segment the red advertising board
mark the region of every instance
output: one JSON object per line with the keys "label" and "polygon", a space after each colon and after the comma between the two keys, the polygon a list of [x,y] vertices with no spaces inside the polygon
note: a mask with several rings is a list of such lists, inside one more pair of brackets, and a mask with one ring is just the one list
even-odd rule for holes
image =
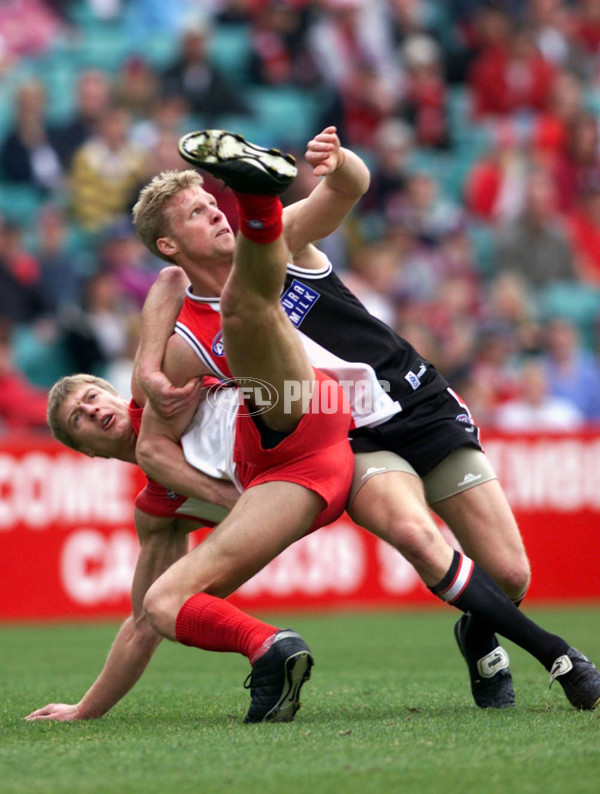
{"label": "red advertising board", "polygon": [[[43,437],[20,437],[0,441],[0,553],[3,565],[0,580],[0,620],[119,617],[129,612],[129,588],[139,547],[132,524],[133,500],[144,481],[141,472],[131,464],[81,456]],[[600,432],[563,436],[514,436],[486,435],[486,450],[494,464],[520,525],[532,564],[533,580],[527,601],[600,599],[600,577],[596,560],[600,559]],[[346,608],[433,605],[437,603],[422,584],[412,567],[395,551],[357,527],[346,517],[293,545],[236,593],[233,600],[249,610]]]}

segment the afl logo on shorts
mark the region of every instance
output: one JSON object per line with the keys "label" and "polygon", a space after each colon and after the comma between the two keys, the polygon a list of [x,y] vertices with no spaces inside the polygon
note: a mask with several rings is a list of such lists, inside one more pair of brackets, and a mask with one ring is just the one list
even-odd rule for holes
{"label": "afl logo on shorts", "polygon": [[456,421],[467,424],[472,424],[471,420],[468,414],[462,413],[456,417]]}
{"label": "afl logo on shorts", "polygon": [[211,349],[214,354],[219,357],[224,357],[225,353],[224,347],[222,339],[222,331],[219,331],[212,341]]}

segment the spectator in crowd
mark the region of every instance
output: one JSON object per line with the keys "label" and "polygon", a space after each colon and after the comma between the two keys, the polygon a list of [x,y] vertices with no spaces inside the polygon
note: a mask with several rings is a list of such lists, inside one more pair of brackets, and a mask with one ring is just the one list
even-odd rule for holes
{"label": "spectator in crowd", "polygon": [[109,109],[111,101],[111,82],[106,72],[99,69],[84,69],[78,77],[75,98],[75,108],[73,114],[63,123],[56,125],[53,130],[53,138],[64,169],[69,169],[75,152],[95,134],[100,120],[104,114]]}
{"label": "spectator in crowd", "polygon": [[513,432],[559,431],[566,432],[578,429],[583,424],[583,416],[577,407],[570,401],[564,398],[553,396],[549,393],[544,367],[540,361],[532,360],[524,365],[520,377],[521,395],[507,402],[498,408],[495,417],[495,425],[502,430]]}
{"label": "spectator in crowd", "polygon": [[40,292],[40,271],[39,262],[23,245],[21,224],[12,220],[0,220],[0,318],[8,319],[14,323],[29,323],[39,317],[43,310],[43,304]]}
{"label": "spectator in crowd", "polygon": [[540,338],[540,329],[534,292],[522,276],[514,272],[506,272],[498,275],[490,282],[482,315],[484,324],[498,324],[506,328],[512,338],[515,352],[535,353],[539,352]]}
{"label": "spectator in crowd", "polygon": [[0,149],[0,168],[5,178],[11,182],[29,184],[46,191],[58,188],[61,182],[62,170],[52,134],[46,119],[46,94],[43,84],[36,80],[29,80],[21,85],[16,94],[14,123],[4,140]]}
{"label": "spectator in crowd", "polygon": [[148,291],[155,280],[162,265],[161,261],[151,257],[137,235],[129,217],[123,215],[107,228],[103,234],[98,252],[99,263],[102,270],[114,276],[123,299],[127,301],[131,306],[141,310]]}
{"label": "spectator in crowd", "polygon": [[375,82],[381,86],[380,90],[387,92],[397,89],[400,74],[398,60],[395,56],[389,21],[383,4],[370,3],[366,0],[320,0],[316,4],[317,18],[310,27],[307,34],[312,56],[320,68],[322,76],[329,87],[342,91],[349,89],[356,77],[356,64],[370,64]]}
{"label": "spectator in crowd", "polygon": [[597,66],[598,55],[600,48],[600,4],[595,0],[584,0],[577,4],[577,8],[575,9],[574,20],[573,40],[579,44],[590,59],[592,69]]}
{"label": "spectator in crowd", "polygon": [[20,228],[13,223],[0,219],[0,320],[5,320],[15,324],[32,322],[40,313],[43,308],[38,286],[39,269],[36,260],[23,250],[20,239]]}
{"label": "spectator in crowd", "polygon": [[330,104],[326,105],[317,126],[322,127],[332,124],[338,129],[338,133],[354,148],[374,149],[376,134],[382,123],[392,117],[399,109],[399,97],[381,81],[372,62],[366,60],[351,63],[349,80],[340,88],[332,91]]}
{"label": "spectator in crowd", "polygon": [[506,402],[515,398],[518,392],[518,376],[514,360],[518,350],[513,333],[508,325],[497,320],[491,320],[481,326],[470,357],[470,364],[464,378],[469,381],[473,390],[477,384],[479,403],[485,394],[486,418],[490,418],[493,411]]}
{"label": "spectator in crowd", "polygon": [[87,232],[101,232],[120,215],[127,212],[139,186],[147,174],[147,154],[139,147],[129,142],[130,116],[126,109],[115,105],[108,109],[99,121],[97,134],[77,150],[74,156],[71,174],[71,210],[75,218]]}
{"label": "spectator in crowd", "polygon": [[181,162],[176,143],[179,138],[186,130],[187,119],[186,112],[186,102],[183,96],[173,94],[171,95],[158,97],[154,103],[150,113],[146,116],[134,122],[131,131],[131,141],[151,153],[149,164],[152,174],[161,172],[154,162],[154,151],[164,137],[168,137],[176,141],[170,158],[172,163],[167,170],[180,168]]}
{"label": "spectator in crowd", "polygon": [[568,216],[568,226],[572,251],[577,271],[581,279],[591,285],[600,286],[600,168],[597,173],[589,173],[579,191],[575,206]]}
{"label": "spectator in crowd", "polygon": [[122,65],[116,77],[113,99],[115,103],[127,108],[134,118],[139,119],[147,118],[155,108],[159,98],[160,81],[159,76],[142,55],[134,55],[127,59]]}
{"label": "spectator in crowd", "polygon": [[418,171],[412,173],[407,179],[406,190],[397,203],[388,204],[387,219],[389,223],[403,225],[424,244],[437,245],[449,234],[453,234],[463,219],[463,212],[457,205],[443,196],[435,179],[432,175],[424,171]]}
{"label": "spectator in crowd", "polygon": [[369,312],[387,324],[393,326],[395,318],[394,293],[394,283],[398,272],[395,248],[383,241],[369,245],[362,246],[351,259],[349,269],[343,275],[343,281],[367,308]]}
{"label": "spectator in crowd", "polygon": [[307,15],[299,6],[278,0],[267,0],[263,9],[255,13],[250,35],[252,53],[249,66],[249,76],[253,83],[269,86],[294,85],[305,87],[315,86],[319,80],[319,70],[307,45],[305,34]]}
{"label": "spectator in crowd", "polygon": [[576,206],[581,190],[600,177],[599,134],[597,119],[593,115],[584,113],[577,116],[572,120],[568,130],[567,142],[561,156],[557,158],[554,171],[554,178],[556,182],[560,211],[567,212],[571,210]]}
{"label": "spectator in crowd", "polygon": [[405,116],[415,130],[416,141],[420,146],[443,149],[449,148],[450,138],[446,108],[446,86],[443,76],[440,50],[433,38],[420,34],[409,37],[402,48],[404,63],[407,71],[404,95]]}
{"label": "spectator in crowd", "polygon": [[547,106],[534,122],[532,137],[532,144],[535,152],[540,154],[544,162],[553,167],[561,157],[568,146],[570,129],[577,119],[583,112],[582,87],[580,79],[574,74],[567,71],[560,71],[555,76],[549,101]]}
{"label": "spectator in crowd", "polygon": [[596,423],[600,422],[600,363],[595,355],[582,347],[578,330],[573,324],[564,319],[556,319],[549,322],[545,329],[543,362],[550,394],[568,400],[576,406],[587,420]]}
{"label": "spectator in crowd", "polygon": [[474,118],[505,116],[516,111],[541,111],[545,106],[550,94],[554,72],[552,65],[544,59],[529,31],[514,26],[510,18],[501,8],[491,6],[481,12],[481,32],[484,46],[471,65],[469,72],[469,84],[472,94]]}
{"label": "spectator in crowd", "polygon": [[528,170],[530,166],[530,153],[528,148],[513,129],[500,126],[494,128],[492,146],[481,158],[474,160],[468,172],[465,183],[465,203],[468,210],[476,217],[487,223],[496,224],[508,223],[516,219],[522,211],[524,202]]}
{"label": "spectator in crowd", "polygon": [[69,231],[64,211],[54,204],[46,204],[39,212],[37,220],[38,237],[36,251],[40,271],[39,290],[44,313],[50,316],[57,316],[67,307],[80,301],[81,295],[81,273],[78,267],[78,257],[72,249],[69,238]]}
{"label": "spectator in crowd", "polygon": [[562,0],[528,0],[526,12],[526,23],[530,29],[537,46],[544,59],[558,67],[564,67],[582,74],[586,72],[587,60],[585,55],[575,37],[571,35],[573,24],[571,4]]}
{"label": "spectator in crowd", "polygon": [[224,114],[235,113],[245,114],[249,112],[240,92],[233,90],[218,69],[211,64],[208,51],[210,31],[208,21],[198,21],[183,33],[179,54],[176,60],[162,75],[162,91],[165,96],[176,95],[185,98],[190,113],[201,115],[206,126],[218,126],[218,118]]}
{"label": "spectator in crowd", "polygon": [[105,376],[123,398],[129,401],[131,397],[131,386],[135,360],[140,341],[141,327],[141,315],[135,313],[127,316],[125,326],[126,340],[124,349],[121,354],[109,360],[105,369]]}
{"label": "spectator in crowd", "polygon": [[103,376],[109,363],[123,355],[127,348],[127,330],[128,318],[131,312],[123,298],[117,279],[113,274],[100,271],[89,279],[85,287],[83,307],[74,307],[63,317],[64,346],[70,361],[70,372],[86,371]]}
{"label": "spectator in crowd", "polygon": [[385,213],[389,202],[397,204],[401,199],[405,190],[409,174],[409,161],[412,150],[414,135],[411,126],[398,119],[386,119],[376,130],[374,139],[375,143],[374,161],[371,167],[371,182],[369,190],[361,203],[360,211],[367,214],[372,212]]}
{"label": "spectator in crowd", "polygon": [[46,430],[46,414],[47,398],[46,391],[34,388],[16,368],[12,358],[10,337],[11,333],[10,325],[5,319],[0,319],[0,433],[30,430]]}
{"label": "spectator in crowd", "polygon": [[47,50],[56,39],[62,28],[59,18],[48,5],[41,0],[4,0],[0,5],[0,72],[3,61],[6,69],[24,58],[40,54]]}
{"label": "spectator in crowd", "polygon": [[491,384],[485,381],[480,381],[468,367],[453,381],[452,386],[469,407],[470,412],[476,424],[483,428],[493,427],[494,423],[496,407],[495,396]]}
{"label": "spectator in crowd", "polygon": [[496,263],[499,272],[516,272],[532,287],[540,289],[557,280],[571,280],[575,278],[572,254],[566,231],[556,209],[556,193],[553,181],[545,170],[538,169],[529,175],[526,186],[524,210],[517,219],[500,230],[497,236]]}

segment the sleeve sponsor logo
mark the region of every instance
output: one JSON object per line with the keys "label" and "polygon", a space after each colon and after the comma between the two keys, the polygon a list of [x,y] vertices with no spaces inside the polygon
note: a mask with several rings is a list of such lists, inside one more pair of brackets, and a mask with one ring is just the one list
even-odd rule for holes
{"label": "sleeve sponsor logo", "polygon": [[318,292],[294,278],[292,282],[282,296],[281,303],[292,324],[297,328],[301,325],[307,315],[313,307],[320,296]]}
{"label": "sleeve sponsor logo", "polygon": [[417,390],[421,385],[421,379],[426,372],[427,368],[423,363],[419,370],[416,374],[412,371],[407,372],[404,377],[407,381],[413,390]]}

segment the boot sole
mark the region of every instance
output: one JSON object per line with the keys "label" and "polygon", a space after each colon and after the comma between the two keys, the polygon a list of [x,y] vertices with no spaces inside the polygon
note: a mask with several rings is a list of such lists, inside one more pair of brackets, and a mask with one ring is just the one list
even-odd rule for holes
{"label": "boot sole", "polygon": [[285,659],[285,682],[281,697],[277,703],[264,717],[262,721],[279,722],[287,722],[292,721],[300,706],[299,700],[302,687],[310,677],[314,661],[309,651],[301,651]]}
{"label": "boot sole", "polygon": [[189,133],[181,138],[179,145],[179,153],[188,162],[198,167],[222,164],[235,160],[240,160],[281,179],[293,179],[296,175],[297,169],[291,156],[286,156],[276,149],[268,149],[248,142],[240,135],[221,130],[208,130],[206,131]]}

